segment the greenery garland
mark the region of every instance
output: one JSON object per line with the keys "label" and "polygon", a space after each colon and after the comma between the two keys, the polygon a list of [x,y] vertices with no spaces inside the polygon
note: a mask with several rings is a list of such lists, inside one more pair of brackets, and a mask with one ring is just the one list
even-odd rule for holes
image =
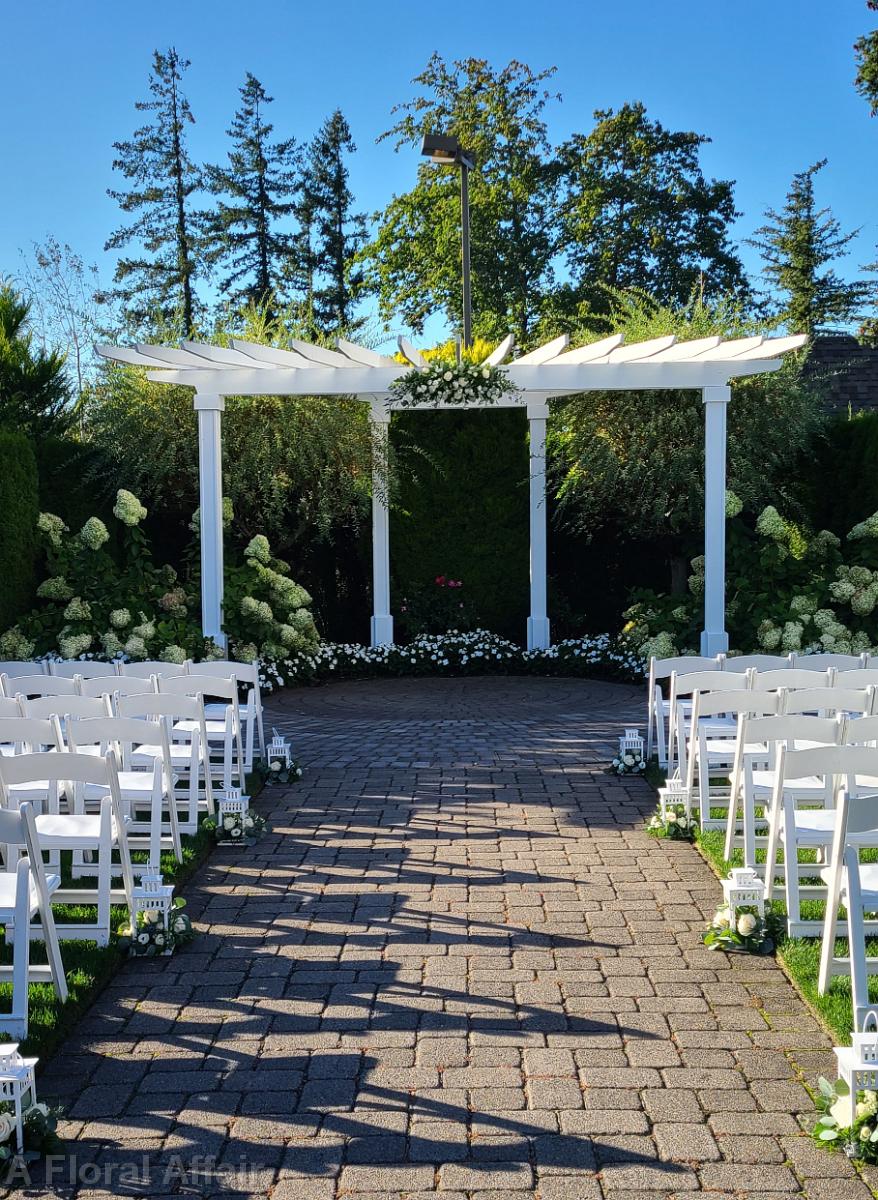
{"label": "greenery garland", "polygon": [[503,397],[520,390],[509,380],[507,372],[496,366],[470,362],[450,363],[437,361],[424,368],[413,369],[390,385],[391,402],[402,409],[426,405],[466,405],[471,404],[492,405],[498,403]]}

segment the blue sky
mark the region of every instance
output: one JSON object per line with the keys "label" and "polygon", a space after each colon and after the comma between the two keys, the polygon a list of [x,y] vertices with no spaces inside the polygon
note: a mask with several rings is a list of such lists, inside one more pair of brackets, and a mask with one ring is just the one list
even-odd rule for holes
{"label": "blue sky", "polygon": [[483,56],[499,66],[516,57],[537,69],[555,64],[562,102],[548,111],[552,139],[590,128],[592,110],[641,98],[652,116],[673,128],[694,129],[713,137],[702,158],[708,174],[735,179],[741,238],[758,226],[766,206],[780,206],[792,174],[825,156],[830,163],[818,178],[820,202],[830,204],[845,227],[863,226],[854,254],[860,263],[878,258],[878,122],[853,90],[853,40],[876,22],[863,0],[746,0],[731,2],[628,0],[624,3],[566,0],[538,6],[531,0],[448,0],[437,6],[387,0],[302,4],[295,0],[263,0],[251,6],[228,0],[150,0],[146,5],[102,0],[38,0],[3,6],[0,72],[4,182],[0,190],[0,275],[15,272],[19,249],[51,232],[74,247],[109,280],[114,262],[102,245],[120,217],[105,189],[113,184],[111,142],[130,136],[137,120],[132,103],[144,95],[152,50],[172,45],[193,61],[186,84],[196,119],[190,147],[197,160],[221,161],[227,148],[225,134],[247,69],[257,75],[276,100],[272,113],[278,133],[308,137],[336,105],[348,115],[359,149],[352,166],[352,183],[362,208],[372,212],[413,181],[418,157],[375,143],[393,104],[411,95],[410,81],[434,49],[448,57]]}

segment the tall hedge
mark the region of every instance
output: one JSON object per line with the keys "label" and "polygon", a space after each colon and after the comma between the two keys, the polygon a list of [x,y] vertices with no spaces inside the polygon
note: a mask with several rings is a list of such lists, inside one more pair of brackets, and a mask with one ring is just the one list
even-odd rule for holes
{"label": "tall hedge", "polygon": [[31,607],[34,595],[37,544],[36,525],[39,509],[39,479],[33,445],[26,436],[18,431],[0,429],[0,630],[7,628]]}
{"label": "tall hedge", "polygon": [[390,515],[393,610],[406,590],[428,584],[439,574],[463,581],[463,594],[488,629],[521,640],[529,607],[529,528],[528,505],[529,456],[526,415],[522,409],[452,412],[413,411],[395,416],[391,430],[394,440],[411,455],[413,447],[421,452],[412,457],[415,479],[406,472],[398,505]]}
{"label": "tall hedge", "polygon": [[852,527],[878,511],[878,412],[865,411],[849,416],[839,416],[830,421],[816,443],[813,456],[804,465],[801,473],[803,500],[808,518],[816,528],[828,528],[843,537]]}

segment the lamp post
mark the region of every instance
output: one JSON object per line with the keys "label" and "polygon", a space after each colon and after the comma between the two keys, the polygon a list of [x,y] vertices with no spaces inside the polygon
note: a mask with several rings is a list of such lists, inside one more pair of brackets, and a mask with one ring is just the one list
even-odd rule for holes
{"label": "lamp post", "polygon": [[462,148],[458,139],[451,135],[425,134],[422,141],[421,154],[437,164],[459,166],[461,170],[461,225],[463,328],[463,346],[468,349],[472,344],[472,322],[471,299],[469,199],[468,173],[475,167],[475,157],[471,152]]}

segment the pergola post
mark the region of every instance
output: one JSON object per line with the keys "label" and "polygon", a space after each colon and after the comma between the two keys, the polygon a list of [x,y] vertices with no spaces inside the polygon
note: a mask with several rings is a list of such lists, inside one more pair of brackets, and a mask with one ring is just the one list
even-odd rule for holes
{"label": "pergola post", "polygon": [[373,647],[393,644],[393,618],[390,612],[390,555],[387,463],[390,415],[385,403],[379,400],[373,400],[370,409],[372,436],[372,546],[373,568],[373,614],[371,620],[371,643]]}
{"label": "pergola post", "polygon": [[529,482],[530,572],[530,613],[527,623],[527,649],[541,649],[550,646],[550,625],[547,613],[547,534],[545,450],[548,407],[545,402],[527,402],[530,466]]}
{"label": "pergola post", "polygon": [[705,440],[704,627],[701,636],[701,655],[711,657],[729,650],[728,636],[725,630],[725,557],[726,509],[727,406],[731,395],[730,386],[704,386],[702,393],[705,421]]}
{"label": "pergola post", "polygon": [[226,640],[223,631],[223,599],[224,583],[221,415],[225,408],[223,396],[215,394],[196,393],[194,403],[198,418],[199,471],[202,629],[204,635],[225,648]]}

